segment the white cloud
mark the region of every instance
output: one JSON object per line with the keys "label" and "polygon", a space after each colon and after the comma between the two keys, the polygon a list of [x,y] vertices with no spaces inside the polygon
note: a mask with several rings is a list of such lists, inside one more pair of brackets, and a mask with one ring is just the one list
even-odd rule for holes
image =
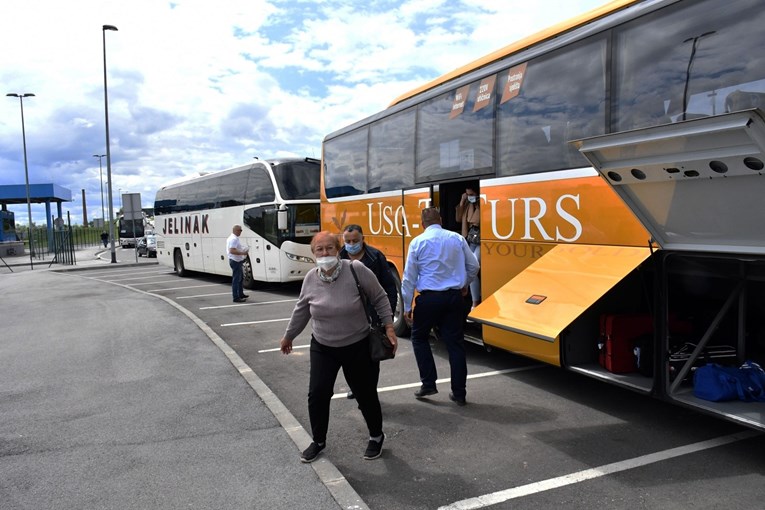
{"label": "white cloud", "polygon": [[[319,156],[324,135],[385,108],[395,97],[452,69],[558,21],[599,5],[605,0],[541,0],[537,2],[514,0],[421,0],[372,2],[295,0],[177,0],[169,3],[152,0],[28,0],[5,5],[0,25],[1,46],[12,50],[0,53],[0,81],[8,92],[34,92],[37,97],[25,99],[24,106],[31,183],[52,182],[71,189],[78,200],[63,207],[81,222],[80,189],[85,188],[91,217],[100,214],[100,190],[97,154],[105,154],[102,24],[114,24],[119,30],[106,32],[110,126],[114,192],[142,192],[145,207],[151,205],[157,187],[179,176],[240,165],[254,157],[266,158],[285,155]],[[23,183],[19,101],[8,98],[0,104],[0,184]],[[12,206],[19,222],[26,222],[26,206]],[[33,205],[34,221],[44,221],[44,207]]]}

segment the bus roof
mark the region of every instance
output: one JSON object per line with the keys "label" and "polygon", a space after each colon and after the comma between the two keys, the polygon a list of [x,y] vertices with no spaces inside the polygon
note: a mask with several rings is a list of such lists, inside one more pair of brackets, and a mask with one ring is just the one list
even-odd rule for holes
{"label": "bus roof", "polygon": [[445,74],[406,93],[395,99],[389,106],[393,106],[401,102],[456,78],[549,39],[554,38],[568,31],[589,23],[639,1],[640,0],[614,0],[601,6],[535,33]]}
{"label": "bus roof", "polygon": [[265,163],[273,167],[283,163],[290,163],[306,161],[320,164],[318,159],[307,157],[282,157],[269,160],[257,160],[247,164],[222,170],[206,172],[199,172],[189,175],[179,177],[168,182],[161,186],[160,190],[179,186],[208,177],[214,177],[226,173],[233,173],[239,171],[244,171],[249,169],[258,162]]}

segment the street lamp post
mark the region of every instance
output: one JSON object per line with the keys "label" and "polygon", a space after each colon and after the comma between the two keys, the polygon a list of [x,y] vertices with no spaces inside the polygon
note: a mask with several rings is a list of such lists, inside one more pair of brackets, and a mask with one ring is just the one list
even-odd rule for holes
{"label": "street lamp post", "polygon": [[699,35],[685,39],[683,43],[692,42],[692,46],[687,67],[683,94],[682,98],[683,102],[682,120],[686,120],[686,117],[688,105],[688,91],[691,71],[698,47],[699,41],[703,38],[715,34],[717,31],[710,31]]}
{"label": "street lamp post", "polygon": [[108,107],[106,51],[105,35],[106,31],[118,31],[117,27],[110,25],[102,25],[103,54],[104,80],[105,123],[106,141],[107,176],[108,184],[109,220],[109,230],[111,258],[111,263],[117,263],[114,238],[114,220],[113,207],[112,184],[111,167],[110,146],[109,123]]}
{"label": "street lamp post", "polygon": [[36,95],[32,93],[25,93],[21,94],[15,93],[9,93],[5,96],[12,97],[18,97],[20,102],[21,112],[22,130],[23,150],[25,174],[26,194],[28,213],[28,234],[30,257],[30,269],[33,269],[33,250],[32,227],[31,202],[28,169],[27,154],[25,136],[25,129],[23,105],[23,98],[28,97],[33,97]]}
{"label": "street lamp post", "polygon": [[102,215],[102,221],[106,220],[105,219],[104,195],[103,190],[103,185],[102,162],[102,158],[107,155],[98,155],[94,154],[93,157],[99,158],[99,163],[100,185],[101,193]]}

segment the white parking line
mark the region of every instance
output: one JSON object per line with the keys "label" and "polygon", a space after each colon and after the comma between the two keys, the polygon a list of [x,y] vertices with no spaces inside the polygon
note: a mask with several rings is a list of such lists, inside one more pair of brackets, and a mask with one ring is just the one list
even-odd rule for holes
{"label": "white parking line", "polygon": [[[143,280],[148,279],[155,278],[159,275],[155,273],[154,275],[148,276],[137,277],[127,278],[116,279],[108,280],[111,282],[118,282],[136,280]],[[173,281],[177,281],[177,278],[176,280]]]}
{"label": "white parking line", "polygon": [[[535,369],[544,368],[544,365],[531,365],[529,366],[507,369],[471,374],[467,375],[468,380],[493,376]],[[417,388],[421,386],[422,382],[417,382],[378,388],[378,393],[396,391],[404,389]],[[451,378],[436,379],[436,384],[442,384],[451,382]],[[343,399],[347,397],[345,393],[340,394],[334,394],[331,399]]]}
{"label": "white parking line", "polygon": [[232,295],[231,291],[227,291],[229,292],[216,293],[187,296],[176,297],[175,300],[188,299],[193,299],[203,297],[209,297],[225,295]]}
{"label": "white parking line", "polygon": [[439,510],[467,510],[484,508],[510,500],[577,483],[615,473],[628,470],[677,457],[751,438],[761,434],[756,431],[746,431],[737,433],[666,450],[569,474],[554,478],[537,482],[460,501],[439,508]]}
{"label": "white parking line", "polygon": [[113,270],[106,270],[104,271],[93,271],[92,273],[88,272],[89,276],[99,277],[112,276],[137,275],[135,274],[172,274],[165,271],[159,271],[153,270],[149,271],[121,270],[123,271]]}
{"label": "white parking line", "polygon": [[[237,326],[257,324],[263,324],[267,323],[280,322],[289,321],[291,318],[286,318],[282,319],[277,319],[257,321],[246,322],[230,323],[221,324],[221,327]],[[240,304],[236,305],[231,306],[243,306]]]}
{"label": "white parking line", "polygon": [[243,303],[214,306],[200,307],[199,310],[207,310],[214,309],[225,308],[233,306],[250,306],[257,305],[274,304],[297,301],[297,299],[287,299],[283,300],[278,300],[262,302]]}
{"label": "white parking line", "polygon": [[[153,281],[149,282],[133,283],[125,283],[125,285],[135,286],[144,285],[152,285],[156,284],[173,283],[178,281],[176,280],[167,280],[165,281]],[[118,282],[125,281],[127,280],[110,280],[110,282]],[[168,290],[166,289],[157,289],[160,290]]]}
{"label": "white parking line", "polygon": [[157,292],[161,292],[177,290],[183,290],[193,288],[199,288],[206,287],[219,286],[219,284],[205,284],[203,285],[199,285],[180,287],[171,288],[163,289],[154,289],[148,292],[154,293]]}

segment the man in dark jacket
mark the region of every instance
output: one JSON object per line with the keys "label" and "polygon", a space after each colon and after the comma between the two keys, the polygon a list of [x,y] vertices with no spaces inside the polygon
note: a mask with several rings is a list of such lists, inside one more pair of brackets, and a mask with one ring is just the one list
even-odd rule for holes
{"label": "man in dark jacket", "polygon": [[[343,232],[343,241],[344,245],[340,252],[340,259],[359,260],[375,274],[380,284],[386,293],[390,302],[391,310],[395,317],[395,312],[398,299],[398,292],[395,281],[392,275],[385,255],[379,250],[364,242],[364,236],[362,227],[356,224],[351,224],[346,226]],[[380,321],[373,308],[368,311],[374,323]],[[350,399],[355,398],[350,390],[346,396]],[[377,371],[379,376],[379,362]]]}

